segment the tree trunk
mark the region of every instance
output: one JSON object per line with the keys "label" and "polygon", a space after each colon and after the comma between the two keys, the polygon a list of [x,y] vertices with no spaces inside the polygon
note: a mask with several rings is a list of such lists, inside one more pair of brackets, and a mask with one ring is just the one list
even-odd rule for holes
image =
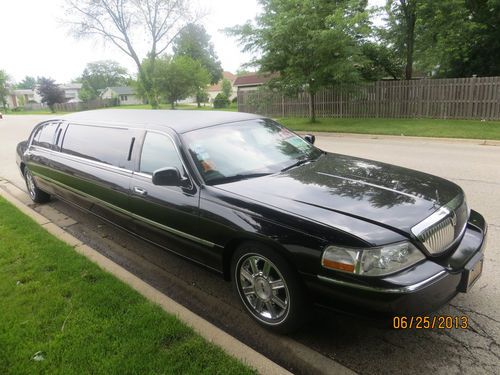
{"label": "tree trunk", "polygon": [[159,103],[157,97],[153,93],[149,92],[148,93],[148,101],[152,108],[153,109],[158,109],[159,107]]}
{"label": "tree trunk", "polygon": [[415,37],[416,11],[416,1],[412,0],[401,0],[401,5],[403,10],[406,26],[406,55],[405,78],[407,80],[411,80],[413,71],[413,61],[414,49]]}
{"label": "tree trunk", "polygon": [[175,109],[175,102],[173,101],[171,101],[171,108],[172,110]]}
{"label": "tree trunk", "polygon": [[315,100],[315,92],[311,91],[309,93],[309,114],[311,124],[316,122]]}
{"label": "tree trunk", "polygon": [[[159,108],[159,104],[158,99],[153,91],[153,85],[151,81],[141,65],[139,63],[138,67],[139,77],[138,77],[142,85],[149,103],[151,105],[152,109],[157,109]],[[153,72],[151,72],[151,75],[153,75]]]}

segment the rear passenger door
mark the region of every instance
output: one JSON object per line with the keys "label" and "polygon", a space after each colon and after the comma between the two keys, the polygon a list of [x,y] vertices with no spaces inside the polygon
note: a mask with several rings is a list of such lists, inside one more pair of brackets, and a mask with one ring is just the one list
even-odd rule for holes
{"label": "rear passenger door", "polygon": [[[175,136],[149,130],[145,135],[140,149],[136,171],[132,176],[130,193],[131,197],[131,203],[130,207],[140,228],[139,234],[148,239],[181,255],[217,269],[219,265],[210,243],[198,237],[199,227],[199,190],[192,178],[188,176],[188,171],[183,161],[176,143]],[[177,167],[182,175],[190,179],[182,186],[157,186],[152,183],[152,175],[154,171],[167,167]]]}
{"label": "rear passenger door", "polygon": [[105,218],[130,229],[130,220],[126,217],[129,201],[128,193],[132,171],[132,163],[130,155],[137,131],[125,127],[109,126],[99,126],[70,123],[65,131],[61,149],[57,156],[57,161],[61,164],[56,182],[64,188],[63,196],[85,208]]}

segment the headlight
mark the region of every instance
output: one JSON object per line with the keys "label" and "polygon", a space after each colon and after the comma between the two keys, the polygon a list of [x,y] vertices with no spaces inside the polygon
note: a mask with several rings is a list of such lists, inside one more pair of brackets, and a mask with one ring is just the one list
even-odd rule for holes
{"label": "headlight", "polygon": [[328,246],[323,253],[321,263],[323,267],[334,270],[361,275],[372,276],[386,275],[408,267],[426,258],[422,252],[409,242],[401,242],[384,246],[362,249],[340,247],[338,246]]}

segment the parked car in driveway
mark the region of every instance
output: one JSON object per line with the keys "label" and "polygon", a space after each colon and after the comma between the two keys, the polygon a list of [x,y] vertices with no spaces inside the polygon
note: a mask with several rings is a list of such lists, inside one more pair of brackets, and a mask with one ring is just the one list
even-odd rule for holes
{"label": "parked car in driveway", "polygon": [[481,275],[487,228],[483,216],[468,207],[464,193],[456,184],[432,175],[384,163],[322,151],[313,145],[314,136],[301,137],[272,120],[251,114],[209,111],[98,110],[67,115],[37,124],[28,139],[17,146],[17,161],[32,199],[41,204],[54,195],[160,246],[217,272],[233,283],[238,297],[250,315],[262,325],[280,332],[288,332],[301,326],[315,302],[336,309],[368,313],[413,314],[430,312],[445,304],[459,292],[467,292]]}

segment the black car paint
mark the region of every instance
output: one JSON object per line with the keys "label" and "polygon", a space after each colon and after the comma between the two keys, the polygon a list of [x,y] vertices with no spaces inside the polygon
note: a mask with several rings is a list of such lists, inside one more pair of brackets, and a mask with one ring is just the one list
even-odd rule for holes
{"label": "black car paint", "polygon": [[[367,310],[406,312],[435,309],[459,292],[465,264],[475,255],[483,251],[487,225],[478,213],[471,211],[468,227],[458,247],[435,259],[428,259],[394,275],[382,277],[365,277],[336,272],[321,267],[320,260],[323,249],[330,244],[357,247],[377,246],[409,239],[419,246],[411,234],[411,227],[425,218],[462,191],[457,185],[435,176],[383,163],[336,154],[326,153],[315,161],[277,174],[212,186],[205,185],[183,145],[181,135],[167,127],[150,126],[143,129],[134,128],[135,145],[127,168],[118,168],[61,153],[61,141],[50,149],[30,145],[32,137],[18,145],[16,159],[21,169],[26,165],[32,170],[37,184],[42,190],[68,201],[156,244],[223,274],[228,279],[232,251],[241,241],[252,240],[267,244],[279,252],[296,267],[316,301],[345,310],[344,304],[360,306]],[[189,181],[187,186],[153,186],[151,178],[137,173],[141,145],[146,129],[163,132],[170,136],[181,154]],[[425,289],[409,293],[395,294],[329,284],[317,278],[322,276],[357,285],[384,288],[404,287],[426,279],[443,270],[447,271],[445,275]],[[135,186],[148,192],[143,196],[134,192]],[[68,122],[63,119],[59,126],[64,133]]]}

